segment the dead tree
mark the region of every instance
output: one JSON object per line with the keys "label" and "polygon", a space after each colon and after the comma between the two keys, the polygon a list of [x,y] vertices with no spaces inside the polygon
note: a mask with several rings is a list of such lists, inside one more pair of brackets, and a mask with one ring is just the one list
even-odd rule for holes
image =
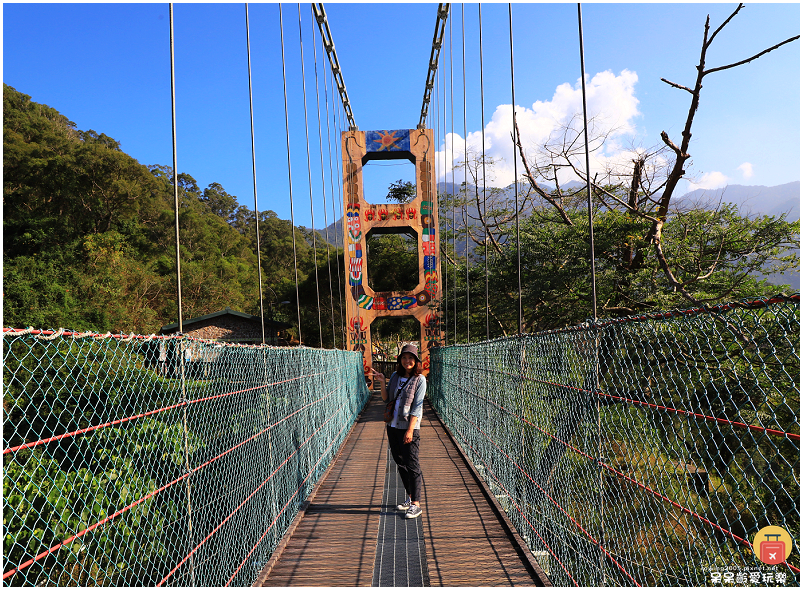
{"label": "dead tree", "polygon": [[[690,159],[689,148],[692,135],[691,130],[698,107],[704,79],[711,74],[747,64],[780,47],[799,39],[800,35],[789,38],[743,60],[717,67],[708,67],[706,60],[707,51],[716,37],[744,6],[740,3],[733,13],[710,35],[710,14],[706,19],[696,79],[692,88],[661,78],[666,84],[689,93],[692,97],[679,146],[663,130],[661,134],[663,145],[646,150],[638,150],[630,170],[604,170],[602,180],[608,182],[598,182],[598,175],[591,179],[592,191],[604,207],[621,209],[647,222],[650,226],[643,241],[653,246],[656,258],[671,287],[695,305],[704,302],[693,296],[687,289],[688,282],[679,280],[663,250],[662,233],[678,183],[686,174],[687,163]],[[536,194],[553,207],[562,223],[573,225],[563,205],[565,197],[557,180],[560,169],[568,169],[586,183],[586,173],[581,169],[578,156],[583,156],[578,141],[583,131],[576,126],[576,120],[574,116],[560,131],[559,136],[540,147],[539,158],[530,161],[523,149],[519,128],[516,132],[516,146],[522,162],[525,176]],[[598,150],[609,136],[607,132],[603,135],[590,136],[590,151]],[[537,177],[553,180],[556,185],[555,191],[547,191],[537,183]],[[627,200],[614,193],[615,187],[627,193]],[[636,255],[631,251],[628,256],[631,265],[636,266]],[[627,187],[619,180],[624,178],[628,181]]]}

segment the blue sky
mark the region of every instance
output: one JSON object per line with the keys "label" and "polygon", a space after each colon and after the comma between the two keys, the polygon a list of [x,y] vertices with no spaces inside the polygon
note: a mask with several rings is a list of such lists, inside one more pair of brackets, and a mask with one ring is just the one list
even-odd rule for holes
{"label": "blue sky", "polygon": [[[172,164],[168,4],[3,4],[3,81],[62,113],[82,128],[107,133],[142,164]],[[678,142],[689,104],[690,95],[660,82],[660,77],[693,86],[705,16],[710,13],[713,30],[736,8],[733,4],[632,4],[583,4],[587,77],[592,81],[589,110],[599,112],[621,130],[604,153],[608,161],[624,156],[627,145],[657,146],[662,129]],[[193,175],[202,188],[215,181],[252,208],[253,196],[244,4],[175,4],[178,170]],[[684,182],[684,189],[732,184],[774,185],[799,180],[800,42],[795,42],[742,67],[713,74],[705,81],[690,148],[694,186]],[[414,128],[418,122],[436,15],[436,4],[334,4],[325,5],[357,125],[361,130]],[[576,4],[513,4],[516,99],[518,111],[528,113],[522,134],[531,140],[548,130],[546,119],[575,105],[580,77]],[[259,207],[289,218],[289,208],[278,4],[251,4],[250,15]],[[283,11],[295,217],[298,224],[311,225],[309,194],[313,195],[316,228],[324,226],[315,86],[313,38],[317,36],[317,69],[322,87],[323,54],[309,4],[300,4],[306,72],[311,179],[309,192],[297,4],[283,4]],[[736,62],[800,32],[800,4],[754,4],[746,6],[714,42],[708,60],[711,67]],[[482,4],[485,120],[488,125],[496,113],[496,125],[487,129],[491,156],[504,157],[505,129],[501,106],[511,103],[507,4]],[[467,130],[472,145],[481,132],[478,4],[465,5]],[[462,4],[454,4],[451,11],[454,68],[456,155],[463,140],[461,45]],[[390,180],[411,177],[410,165],[369,164],[365,184],[370,194],[380,195]],[[321,87],[325,189],[328,223],[332,219],[324,91]],[[450,48],[443,49],[449,97]],[[441,147],[446,139],[440,116],[436,140]],[[452,129],[448,105],[446,132]]]}

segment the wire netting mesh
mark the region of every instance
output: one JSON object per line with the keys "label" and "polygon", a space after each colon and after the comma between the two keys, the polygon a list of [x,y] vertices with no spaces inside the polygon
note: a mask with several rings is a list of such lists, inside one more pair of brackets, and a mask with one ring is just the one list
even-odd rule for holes
{"label": "wire netting mesh", "polygon": [[227,345],[184,338],[157,339],[60,335],[46,340],[41,333],[4,332],[4,384],[4,582],[8,585],[219,586],[252,584],[321,474],[325,471],[368,397],[360,355],[352,352]]}
{"label": "wire netting mesh", "polygon": [[758,529],[768,525],[783,527],[797,541],[800,527],[800,295],[591,323],[563,330],[436,349],[432,358],[430,399],[556,586],[701,586],[713,583],[712,572],[726,571],[723,581],[743,585],[799,585],[800,559],[796,544],[786,564],[769,567],[756,559],[751,544]]}

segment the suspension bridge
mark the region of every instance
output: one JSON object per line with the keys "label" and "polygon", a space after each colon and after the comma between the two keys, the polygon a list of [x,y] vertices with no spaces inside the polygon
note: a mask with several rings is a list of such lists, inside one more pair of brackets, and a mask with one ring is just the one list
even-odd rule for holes
{"label": "suspension bridge", "polygon": [[[800,527],[800,294],[780,295],[609,319],[593,317],[582,324],[545,332],[490,338],[487,282],[485,341],[457,340],[454,307],[450,331],[447,277],[441,275],[435,160],[427,151],[439,131],[447,129],[447,85],[437,86],[450,14],[450,4],[438,7],[419,123],[415,129],[363,133],[357,127],[323,5],[311,6],[338,98],[340,150],[328,152],[328,163],[338,159],[340,204],[347,223],[338,304],[345,308],[340,349],[233,344],[183,335],[178,273],[179,333],[170,335],[106,334],[58,329],[4,328],[4,583],[8,585],[224,586],[267,585],[479,586],[500,585],[611,586],[798,585],[800,562],[788,538],[789,556],[770,564],[759,553],[755,533],[767,525],[781,527],[795,538]],[[372,364],[370,322],[381,316],[416,318],[428,377],[428,392],[422,424],[423,517],[407,521],[394,512],[404,493],[386,443],[380,396],[370,390],[363,371]],[[366,281],[368,257],[362,242],[370,228],[393,232],[412,228],[419,243],[419,283],[409,292],[375,292]],[[416,197],[407,204],[384,208],[366,203],[359,169],[368,159],[407,158],[415,164]],[[510,52],[513,73],[512,5],[508,5]],[[518,330],[522,332],[521,271]],[[298,334],[303,342],[298,292]]]}

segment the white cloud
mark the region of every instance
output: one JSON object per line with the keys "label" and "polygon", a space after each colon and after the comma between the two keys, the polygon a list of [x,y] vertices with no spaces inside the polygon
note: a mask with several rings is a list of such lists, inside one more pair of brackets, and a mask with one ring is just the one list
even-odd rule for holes
{"label": "white cloud", "polygon": [[[621,145],[636,132],[634,121],[640,114],[638,107],[639,101],[635,96],[635,85],[638,80],[637,73],[624,69],[619,75],[606,71],[598,73],[587,82],[587,110],[596,135],[607,135],[606,144],[591,154],[590,165],[594,171],[619,161],[630,162],[633,153]],[[524,149],[531,151],[557,133],[574,118],[574,125],[582,129],[582,107],[581,84],[579,78],[574,85],[567,83],[558,85],[550,101],[536,101],[530,108],[517,106],[517,119]],[[507,186],[514,181],[514,149],[511,136],[513,125],[511,104],[504,104],[497,107],[485,127],[485,153],[496,161],[492,176],[487,174],[486,184],[490,186]],[[452,159],[456,162],[455,180],[457,184],[463,181],[464,175],[457,165],[464,160],[464,136],[457,134],[447,134],[437,153],[437,176],[440,181],[451,181]],[[482,153],[482,139],[480,130],[468,133],[466,144],[470,153]],[[565,173],[562,182],[576,178]],[[518,174],[522,175],[522,164],[518,162]]]}
{"label": "white cloud", "polygon": [[688,186],[688,192],[699,189],[710,190],[726,187],[729,183],[729,178],[720,172],[714,171],[703,175],[697,183],[689,181]]}
{"label": "white cloud", "polygon": [[744,179],[750,179],[753,175],[753,166],[750,162],[745,162],[738,166],[736,170],[740,170]]}

